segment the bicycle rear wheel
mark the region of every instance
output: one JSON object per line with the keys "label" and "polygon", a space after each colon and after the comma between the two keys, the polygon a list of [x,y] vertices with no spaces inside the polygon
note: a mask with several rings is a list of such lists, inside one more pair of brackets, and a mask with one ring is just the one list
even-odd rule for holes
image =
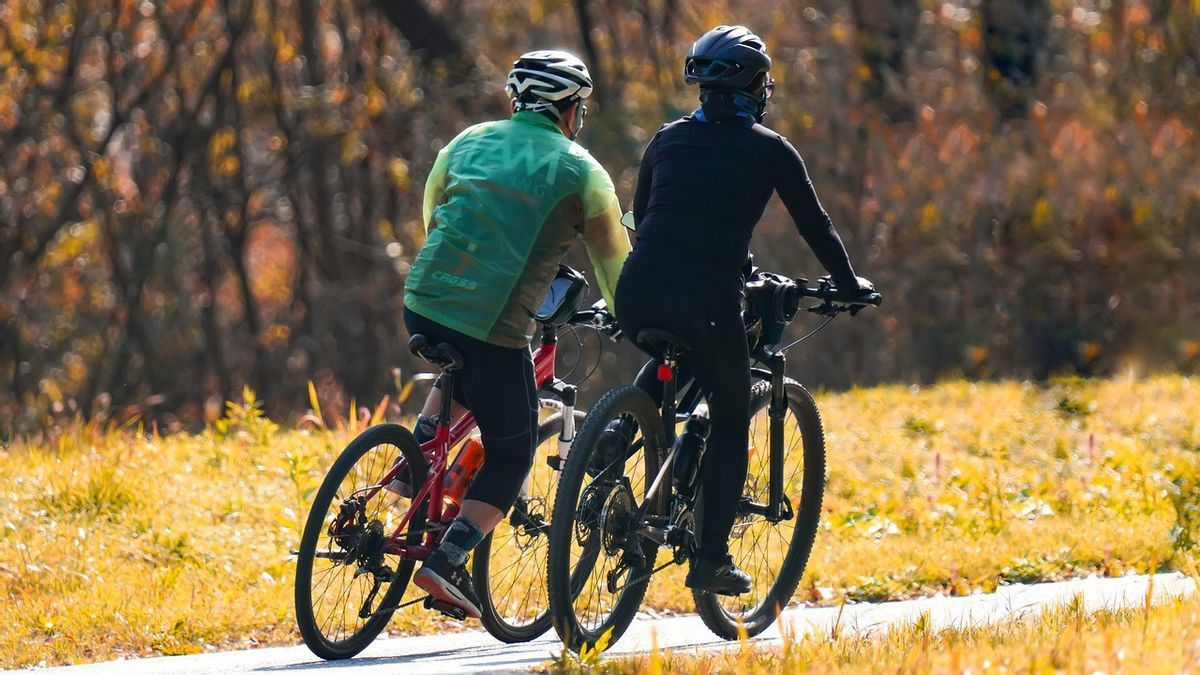
{"label": "bicycle rear wheel", "polygon": [[[659,545],[639,532],[646,521],[635,516],[659,467],[666,435],[654,401],[636,386],[622,386],[608,392],[591,408],[579,430],[559,479],[549,537],[549,600],[555,628],[566,647],[574,651],[611,647],[629,626],[645,594]],[[612,421],[624,418],[632,420],[632,437],[623,445],[612,442],[617,435],[607,430]],[[660,515],[665,511],[664,488],[646,508],[645,515]]]}
{"label": "bicycle rear wheel", "polygon": [[[533,640],[547,631],[551,624],[546,578],[551,514],[553,505],[556,473],[547,463],[547,458],[558,454],[557,442],[563,426],[561,412],[548,417],[539,425],[538,444],[529,478],[529,491],[521,495],[506,518],[482,541],[473,554],[472,579],[481,604],[481,622],[490,634],[503,642],[512,643]],[[585,414],[575,410],[576,429],[580,428]]]}
{"label": "bicycle rear wheel", "polygon": [[[795,516],[773,523],[763,516],[741,511],[730,534],[729,548],[735,564],[751,576],[753,586],[749,593],[736,596],[723,596],[692,590],[697,610],[706,625],[719,637],[738,640],[740,630],[748,636],[756,636],[772,624],[790,600],[801,578],[812,548],[820,517],[825,478],[825,447],[820,416],[811,395],[795,381],[786,379],[784,384],[788,409],[784,419],[784,495]],[[769,502],[770,464],[770,422],[768,411],[771,395],[771,382],[757,381],[751,391],[750,458],[743,498],[762,505]]]}
{"label": "bicycle rear wheel", "polygon": [[328,660],[350,658],[364,649],[383,630],[396,608],[410,580],[414,561],[385,552],[387,541],[410,509],[416,509],[401,539],[410,544],[419,543],[426,520],[427,501],[415,507],[410,499],[379,487],[382,480],[399,459],[404,463],[399,477],[412,486],[422,486],[426,478],[425,461],[411,432],[396,424],[383,424],[370,428],[354,439],[335,461],[316,494],[302,536],[298,553],[295,598],[297,623],[305,643],[315,655]]}

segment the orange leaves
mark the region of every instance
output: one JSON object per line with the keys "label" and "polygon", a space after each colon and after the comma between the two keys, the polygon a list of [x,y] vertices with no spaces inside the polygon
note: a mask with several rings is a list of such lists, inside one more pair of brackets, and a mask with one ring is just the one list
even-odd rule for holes
{"label": "orange leaves", "polygon": [[366,144],[362,141],[359,133],[355,128],[343,135],[341,140],[340,155],[340,162],[343,166],[347,166],[367,156],[368,150]]}
{"label": "orange leaves", "polygon": [[235,175],[238,171],[240,167],[240,163],[237,157],[230,155],[223,158],[219,163],[215,165],[215,174],[224,178],[229,178]]}
{"label": "orange leaves", "polygon": [[1096,148],[1092,132],[1077,117],[1071,117],[1052,141],[1050,153],[1055,160],[1063,160],[1069,157],[1078,157],[1084,155],[1090,155]]}
{"label": "orange leaves", "polygon": [[396,157],[389,161],[388,166],[388,175],[394,185],[403,191],[407,191],[410,184],[409,166],[402,158]]}
{"label": "orange leaves", "polygon": [[938,161],[948,163],[960,158],[974,153],[979,147],[981,140],[980,134],[975,132],[966,122],[960,121],[951,128],[949,132],[944,134],[944,140],[938,145]]}
{"label": "orange leaves", "polygon": [[1156,157],[1165,157],[1184,150],[1195,135],[1194,131],[1186,126],[1178,116],[1173,116],[1168,122],[1162,125],[1151,144],[1151,153]]}
{"label": "orange leaves", "polygon": [[238,141],[236,131],[228,125],[216,131],[210,140],[208,150],[209,164],[214,174],[223,178],[230,178],[236,174],[241,166],[237,157],[233,152]]}
{"label": "orange leaves", "polygon": [[365,103],[365,109],[368,115],[372,117],[377,116],[383,112],[387,105],[387,98],[383,91],[373,83],[369,83],[366,88]]}
{"label": "orange leaves", "polygon": [[937,205],[933,202],[926,202],[921,210],[918,227],[923,232],[927,232],[931,231],[938,225],[940,213]]}
{"label": "orange leaves", "polygon": [[834,21],[829,28],[829,36],[835,43],[843,45],[849,44],[852,38],[853,33],[847,23],[840,21]]}
{"label": "orange leaves", "polygon": [[275,30],[272,34],[272,43],[275,49],[275,64],[281,66],[289,63],[297,56],[296,48],[281,30]]}
{"label": "orange leaves", "polygon": [[267,327],[260,338],[263,345],[269,348],[278,346],[285,345],[291,334],[291,329],[286,325],[275,323]]}

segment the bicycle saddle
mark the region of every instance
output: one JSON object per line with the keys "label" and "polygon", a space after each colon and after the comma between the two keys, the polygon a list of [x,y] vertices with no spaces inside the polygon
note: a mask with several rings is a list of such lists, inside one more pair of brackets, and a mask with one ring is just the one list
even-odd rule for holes
{"label": "bicycle saddle", "polygon": [[422,334],[413,334],[409,342],[409,348],[412,353],[445,371],[454,371],[459,370],[465,365],[465,359],[459,350],[449,343],[443,342],[435,346],[431,345],[427,337]]}
{"label": "bicycle saddle", "polygon": [[636,337],[636,342],[656,354],[663,354],[672,348],[677,355],[690,350],[690,345],[684,340],[669,330],[653,327],[647,327],[639,331]]}

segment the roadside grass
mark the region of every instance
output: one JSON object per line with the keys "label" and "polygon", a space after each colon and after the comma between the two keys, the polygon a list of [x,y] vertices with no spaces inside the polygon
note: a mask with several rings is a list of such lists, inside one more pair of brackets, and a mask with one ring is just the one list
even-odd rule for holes
{"label": "roadside grass", "polygon": [[[1112,575],[1189,567],[1200,530],[1200,380],[1162,375],[1146,379],[1056,380],[1045,384],[948,382],[925,388],[882,387],[816,395],[824,418],[829,467],[824,520],[796,600],[822,603],[903,598],[938,591],[961,595],[1005,583],[1049,580],[1090,573]],[[161,437],[136,428],[112,430],[81,423],[62,430],[52,442],[15,441],[0,452],[0,668],[297,642],[292,606],[295,549],[315,486],[357,428],[281,429],[260,415],[250,395],[204,434]],[[644,606],[664,611],[693,611],[678,568],[654,578]],[[388,626],[393,634],[454,630],[459,625],[424,610],[404,610]]]}
{"label": "roadside grass", "polygon": [[1078,601],[1034,615],[986,627],[934,630],[926,614],[915,622],[875,634],[835,633],[784,634],[783,645],[765,649],[743,641],[738,648],[724,651],[659,651],[622,659],[574,658],[569,653],[540,670],[558,675],[578,673],[644,673],[658,675],[693,673],[737,673],[741,675],[818,672],[823,673],[889,672],[910,674],[931,673],[1187,673],[1200,669],[1200,600],[1195,595],[1154,606],[1088,613]]}

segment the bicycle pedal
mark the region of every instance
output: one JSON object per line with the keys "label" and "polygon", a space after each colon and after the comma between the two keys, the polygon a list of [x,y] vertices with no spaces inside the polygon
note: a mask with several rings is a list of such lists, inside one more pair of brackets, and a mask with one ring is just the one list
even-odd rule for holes
{"label": "bicycle pedal", "polygon": [[455,605],[438,600],[431,596],[427,596],[424,601],[424,607],[428,609],[433,609],[451,618],[461,621],[467,619],[467,614],[465,610]]}

